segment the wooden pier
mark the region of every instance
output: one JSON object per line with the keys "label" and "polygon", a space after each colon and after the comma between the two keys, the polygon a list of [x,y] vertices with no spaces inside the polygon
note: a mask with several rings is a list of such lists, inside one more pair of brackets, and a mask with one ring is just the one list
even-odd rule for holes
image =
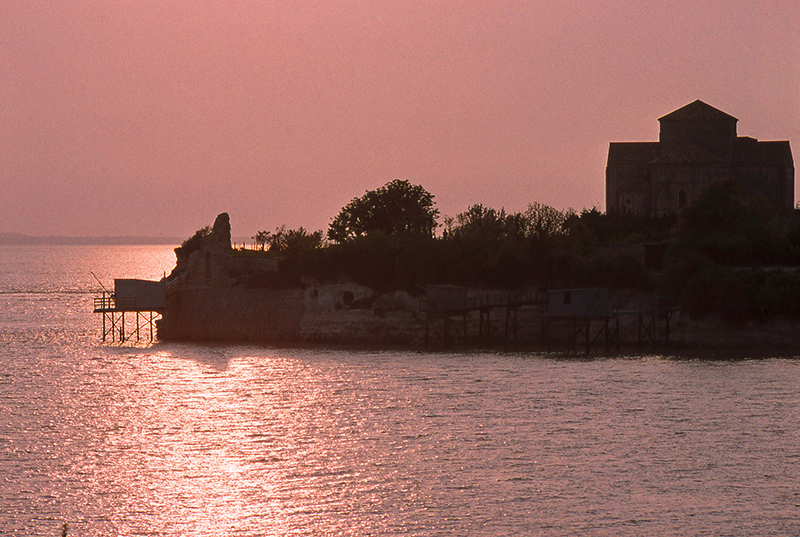
{"label": "wooden pier", "polygon": [[[620,350],[621,319],[635,317],[638,326],[637,346],[641,347],[648,344],[670,346],[670,321],[678,307],[666,308],[658,297],[641,302],[633,309],[622,309],[610,302],[608,289],[596,288],[539,291],[482,292],[478,295],[470,296],[467,288],[454,286],[429,286],[421,307],[426,316],[425,349],[501,344],[508,349],[523,343],[520,332],[537,335],[528,342],[540,345],[549,352],[554,351],[570,353],[601,351],[607,353]],[[534,324],[521,325],[519,314],[520,310],[533,312]],[[469,329],[475,330],[474,316],[477,316],[477,331],[470,339]],[[498,322],[497,315],[504,316],[504,321],[499,331]],[[541,326],[538,334],[534,326]]]}
{"label": "wooden pier", "polygon": [[632,309],[614,311],[617,318],[630,317],[637,318],[637,344],[640,348],[645,345],[650,345],[655,348],[662,343],[666,347],[670,347],[670,334],[672,317],[680,311],[676,297],[655,296],[649,299],[641,301]]}
{"label": "wooden pier", "polygon": [[115,279],[115,292],[104,290],[101,296],[95,297],[93,302],[94,312],[102,315],[102,341],[106,341],[123,343],[134,340],[139,341],[144,338],[154,342],[156,336],[155,329],[157,320],[161,318],[165,307],[165,289],[163,281],[154,281],[127,279]]}
{"label": "wooden pier", "polygon": [[[443,286],[428,286],[426,296],[421,306],[426,315],[425,349],[438,347],[447,349],[456,346],[466,347],[474,341],[468,337],[468,316],[478,314],[478,328],[474,343],[479,344],[489,344],[501,340],[504,346],[514,345],[519,341],[518,312],[521,308],[534,307],[539,313],[547,295],[535,291],[483,292],[476,296],[469,296],[467,287]],[[492,317],[499,314],[504,316],[502,333],[493,333]]]}

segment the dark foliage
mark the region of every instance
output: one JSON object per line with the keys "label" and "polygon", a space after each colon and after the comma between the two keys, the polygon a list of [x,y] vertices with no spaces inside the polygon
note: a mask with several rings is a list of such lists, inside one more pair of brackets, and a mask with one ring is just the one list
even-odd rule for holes
{"label": "dark foliage", "polygon": [[776,316],[800,317],[800,304],[797,299],[800,294],[800,272],[784,270],[742,269],[709,266],[695,275],[685,289],[682,301],[683,307],[688,314],[697,317],[716,315],[729,322],[740,323],[752,320],[761,320]]}
{"label": "dark foliage", "polygon": [[433,227],[440,211],[434,207],[433,195],[419,185],[412,185],[409,181],[396,179],[375,190],[367,191],[362,197],[351,200],[331,222],[327,234],[330,240],[340,243],[375,232],[391,235],[406,232],[418,232],[425,233]]}
{"label": "dark foliage", "polygon": [[553,258],[570,250],[571,244],[567,223],[574,213],[570,210],[560,211],[545,205],[533,203],[524,212],[507,214],[503,209],[497,210],[477,204],[446,222],[446,230],[442,244],[443,254],[454,261],[449,272],[449,282],[464,285],[510,288],[526,286],[546,287],[552,274]]}
{"label": "dark foliage", "polygon": [[618,247],[616,248],[601,248],[584,255],[577,255],[571,260],[564,278],[559,282],[561,287],[598,287],[621,288],[639,288],[646,287],[650,282],[641,260],[641,255],[635,248],[627,247]]}
{"label": "dark foliage", "polygon": [[316,251],[312,255],[299,258],[293,269],[296,273],[320,282],[347,280],[369,286],[380,292],[402,289],[417,295],[425,284],[436,278],[435,273],[441,268],[438,246],[439,240],[425,235],[388,235],[381,233],[370,233],[339,244],[333,244]]}
{"label": "dark foliage", "polygon": [[629,248],[597,248],[596,240],[572,210],[560,211],[542,204],[531,204],[525,211],[511,214],[477,204],[453,218],[446,219],[446,228],[441,239],[424,234],[404,233],[386,233],[377,230],[317,249],[300,249],[306,254],[282,260],[281,271],[296,277],[324,281],[350,280],[383,291],[402,289],[418,294],[427,284],[450,284],[480,287],[510,289],[525,287],[549,288],[555,286],[641,286],[647,283],[646,274],[636,254]]}
{"label": "dark foliage", "polygon": [[631,244],[645,242],[655,242],[668,240],[677,220],[676,214],[657,217],[638,215],[626,212],[618,212],[602,213],[596,208],[582,210],[579,216],[576,215],[574,225],[578,222],[586,227],[600,244],[612,245]]}
{"label": "dark foliage", "polygon": [[263,251],[265,248],[271,236],[271,232],[264,230],[263,231],[259,231],[251,238],[255,241],[256,247]]}
{"label": "dark foliage", "polygon": [[301,227],[296,229],[291,229],[287,230],[285,226],[281,226],[273,233],[269,234],[266,241],[270,251],[279,252],[283,252],[291,254],[300,254],[307,251],[317,249],[323,247],[323,234],[321,230],[310,232]]}
{"label": "dark foliage", "polygon": [[777,217],[769,205],[752,198],[744,199],[740,197],[737,183],[731,180],[710,184],[696,200],[680,212],[674,234],[675,242],[674,246],[677,251],[692,250],[705,256],[716,264],[740,266],[774,263],[777,259],[776,252],[772,246],[776,237],[770,235],[770,227],[774,224]]}
{"label": "dark foliage", "polygon": [[199,229],[189,238],[183,241],[181,245],[175,249],[176,256],[179,258],[187,258],[195,251],[199,250],[202,244],[203,239],[211,233],[211,226],[206,226]]}

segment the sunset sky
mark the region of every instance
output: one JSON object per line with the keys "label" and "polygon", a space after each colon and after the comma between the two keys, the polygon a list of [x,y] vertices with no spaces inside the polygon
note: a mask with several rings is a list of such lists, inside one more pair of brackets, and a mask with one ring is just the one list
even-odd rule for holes
{"label": "sunset sky", "polygon": [[245,236],[281,225],[323,230],[346,202],[395,178],[407,179],[433,192],[442,214],[455,215],[475,203],[516,211],[535,201],[561,208],[604,207],[604,169],[609,142],[657,140],[659,117],[698,98],[738,118],[738,133],[766,140],[789,140],[797,163],[800,149],[800,3],[796,0],[570,0],[566,1],[252,0],[7,0],[0,3],[0,231],[42,235],[142,235],[187,236],[223,211],[230,212],[234,235]]}

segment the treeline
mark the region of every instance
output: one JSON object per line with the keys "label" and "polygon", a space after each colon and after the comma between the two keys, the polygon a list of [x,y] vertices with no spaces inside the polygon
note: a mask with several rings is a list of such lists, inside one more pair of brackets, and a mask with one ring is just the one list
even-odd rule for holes
{"label": "treeline", "polygon": [[[279,287],[349,280],[383,291],[402,289],[417,295],[429,284],[449,284],[498,289],[599,287],[651,289],[655,293],[679,300],[686,310],[700,315],[715,311],[734,321],[775,314],[799,315],[800,311],[784,297],[791,296],[797,303],[800,275],[786,267],[800,266],[800,219],[796,212],[778,213],[772,207],[741,196],[732,180],[714,184],[677,215],[655,218],[629,214],[604,214],[597,209],[563,210],[533,202],[522,212],[509,212],[476,204],[456,216],[440,218],[432,195],[420,186],[397,179],[348,203],[333,220],[327,232],[280,227],[271,232],[261,231],[252,237],[264,254],[280,260],[279,273],[255,275],[249,283],[254,287]],[[644,243],[667,244],[663,271],[645,270]]]}
{"label": "treeline", "polygon": [[658,279],[658,292],[678,297],[683,311],[698,317],[712,314],[733,322],[760,320],[778,316],[800,317],[800,210],[781,212],[759,198],[742,196],[736,183],[731,180],[711,184],[698,199],[681,211],[669,238],[670,249],[665,271]]}
{"label": "treeline", "polygon": [[[253,285],[299,285],[304,281],[338,281],[344,279],[367,285],[382,291],[400,289],[417,294],[428,284],[447,284],[506,289],[525,287],[646,285],[647,277],[637,251],[629,248],[597,251],[598,234],[606,244],[624,239],[614,234],[615,225],[596,209],[586,210],[579,214],[571,209],[561,210],[534,202],[521,212],[507,212],[478,204],[453,217],[446,217],[440,222],[433,196],[420,186],[396,180],[349,202],[332,221],[327,233],[279,228],[272,232],[259,230],[253,237],[257,247],[281,260],[279,276],[266,275],[253,281]],[[648,223],[645,230],[629,224],[639,234],[652,235],[659,225]]]}

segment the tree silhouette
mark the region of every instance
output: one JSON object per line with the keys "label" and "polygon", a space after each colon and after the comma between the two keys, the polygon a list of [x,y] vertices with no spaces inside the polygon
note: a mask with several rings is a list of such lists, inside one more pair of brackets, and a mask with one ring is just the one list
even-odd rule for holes
{"label": "tree silhouette", "polygon": [[409,181],[396,179],[375,190],[367,191],[362,197],[351,200],[333,220],[329,227],[327,235],[330,240],[339,243],[375,232],[380,232],[390,235],[405,232],[431,234],[440,211],[434,207],[433,195],[419,185],[412,185]]}
{"label": "tree silhouette", "polygon": [[268,231],[259,231],[252,237],[255,242],[257,248],[264,251],[266,244],[270,241],[271,233]]}

